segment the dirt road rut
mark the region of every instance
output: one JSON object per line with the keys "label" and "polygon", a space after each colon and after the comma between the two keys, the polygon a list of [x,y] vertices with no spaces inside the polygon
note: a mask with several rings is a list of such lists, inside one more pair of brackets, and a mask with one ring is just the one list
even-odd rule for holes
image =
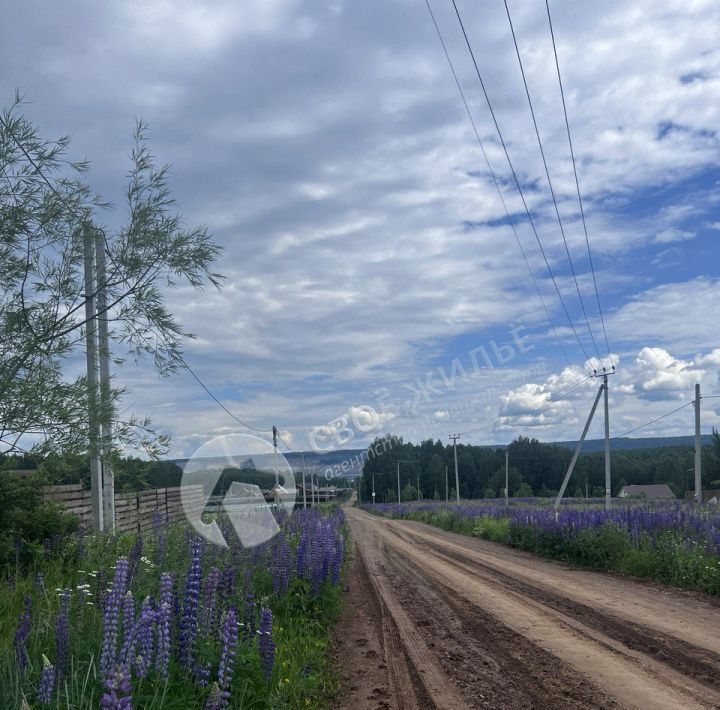
{"label": "dirt road rut", "polygon": [[445,532],[418,523],[380,518],[354,508],[346,509],[354,541],[355,558],[350,580],[350,603],[341,627],[340,660],[346,671],[339,707],[345,710],[405,709],[520,708],[617,708],[683,710],[720,707],[720,609],[716,601],[703,596],[601,574],[577,570],[502,546]]}

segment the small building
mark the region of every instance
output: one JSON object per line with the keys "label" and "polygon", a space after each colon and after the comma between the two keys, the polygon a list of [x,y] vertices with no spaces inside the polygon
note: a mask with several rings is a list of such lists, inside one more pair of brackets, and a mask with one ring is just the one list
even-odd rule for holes
{"label": "small building", "polygon": [[652,484],[650,485],[628,485],[623,487],[618,494],[618,497],[623,498],[636,497],[657,500],[671,500],[677,498],[667,484]]}

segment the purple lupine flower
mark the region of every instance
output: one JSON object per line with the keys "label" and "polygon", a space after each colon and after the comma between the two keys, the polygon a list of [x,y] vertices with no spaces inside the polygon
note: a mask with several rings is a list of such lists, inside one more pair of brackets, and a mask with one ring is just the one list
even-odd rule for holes
{"label": "purple lupine flower", "polygon": [[170,573],[162,573],[160,582],[159,605],[157,616],[157,652],[156,667],[158,672],[162,677],[166,678],[168,674],[169,663],[171,648],[171,616],[172,612],[171,607],[173,594],[172,581],[172,577]]}
{"label": "purple lupine flower", "polygon": [[213,566],[208,573],[203,586],[203,601],[200,618],[201,618],[201,627],[206,634],[210,629],[214,624],[216,615],[216,603],[218,587],[220,582],[220,570]]}
{"label": "purple lupine flower", "polygon": [[60,610],[55,619],[54,625],[55,631],[55,666],[59,677],[65,676],[69,654],[69,620],[68,616],[70,600],[70,596],[69,591],[60,594]]}
{"label": "purple lupine flower", "polygon": [[109,674],[114,664],[117,651],[117,639],[120,614],[120,610],[126,590],[128,581],[129,566],[127,558],[121,557],[116,561],[115,572],[112,586],[105,603],[103,618],[104,633],[99,666],[100,671],[105,677]]}
{"label": "purple lupine flower", "polygon": [[344,539],[342,534],[338,533],[337,537],[335,553],[332,564],[331,577],[333,585],[338,585],[344,556]]}
{"label": "purple lupine flower", "polygon": [[27,652],[25,647],[25,643],[31,629],[32,600],[29,596],[25,596],[24,601],[24,607],[17,626],[14,637],[14,646],[16,662],[21,671],[27,666]]}
{"label": "purple lupine flower", "polygon": [[212,687],[203,707],[203,710],[221,710],[222,706],[222,694],[217,682],[215,682]]}
{"label": "purple lupine flower", "polygon": [[261,609],[260,626],[258,630],[258,649],[263,672],[266,682],[270,681],[273,670],[275,655],[275,646],[272,635],[273,617],[270,609],[265,608]]}
{"label": "purple lupine flower", "polygon": [[45,705],[50,704],[55,686],[56,672],[54,667],[46,656],[43,654],[43,667],[38,685],[37,698],[38,702]]}
{"label": "purple lupine flower", "polygon": [[196,662],[192,671],[192,675],[194,680],[199,687],[204,687],[208,684],[210,676],[210,664],[208,663]]}
{"label": "purple lupine flower", "polygon": [[221,693],[221,699],[220,708],[227,708],[229,705],[231,683],[235,668],[235,663],[236,649],[238,637],[238,623],[236,611],[231,608],[226,613],[223,619],[221,629],[221,653],[218,671],[218,683]]}
{"label": "purple lupine flower", "polygon": [[38,572],[36,575],[35,580],[35,584],[36,588],[40,591],[44,591],[44,577],[42,573]]}
{"label": "purple lupine flower", "polygon": [[134,543],[128,555],[129,571],[130,580],[134,576],[142,556],[143,548],[143,540],[142,535],[139,531],[135,537]]}
{"label": "purple lupine flower", "polygon": [[197,618],[201,573],[201,548],[200,541],[196,539],[192,542],[190,563],[187,574],[185,589],[184,601],[180,623],[179,652],[181,665],[187,669],[191,669],[194,650],[194,646],[197,633]]}
{"label": "purple lupine flower", "polygon": [[236,564],[231,564],[224,568],[222,571],[220,583],[218,587],[218,593],[222,596],[234,596],[236,580],[237,570],[240,566],[240,562]]}
{"label": "purple lupine flower", "polygon": [[134,634],[137,640],[137,651],[134,660],[134,664],[137,674],[140,678],[144,678],[151,667],[153,662],[155,631],[156,612],[152,609],[152,604],[148,596],[143,603],[136,626],[136,630]]}
{"label": "purple lupine flower", "polygon": [[105,682],[105,686],[108,692],[103,695],[100,700],[100,707],[109,710],[132,710],[132,689],[129,671],[125,665],[121,664],[115,664],[111,673],[106,676]]}
{"label": "purple lupine flower", "polygon": [[290,551],[287,542],[283,536],[278,536],[274,549],[271,565],[272,580],[274,593],[277,595],[283,594],[287,589],[290,573]]}
{"label": "purple lupine flower", "polygon": [[308,536],[306,530],[303,529],[300,534],[300,539],[296,551],[296,572],[299,578],[305,578],[305,571],[308,552]]}
{"label": "purple lupine flower", "polygon": [[[135,601],[132,591],[128,590],[123,600],[122,616],[123,634],[123,649],[129,648],[135,623]],[[123,657],[126,653],[126,649],[123,653]]]}

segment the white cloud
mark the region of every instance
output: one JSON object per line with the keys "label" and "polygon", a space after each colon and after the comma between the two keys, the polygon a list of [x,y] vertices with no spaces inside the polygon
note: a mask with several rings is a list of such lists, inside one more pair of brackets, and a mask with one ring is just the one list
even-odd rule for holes
{"label": "white cloud", "polygon": [[[1,95],[9,99],[17,85],[30,93],[28,111],[48,137],[70,132],[74,138],[73,156],[94,160],[93,185],[119,203],[132,120],[141,113],[149,122],[152,151],[174,165],[170,184],[188,223],[204,222],[227,249],[219,268],[229,279],[222,294],[178,290],[169,295],[171,310],[199,338],[187,346],[187,357],[205,381],[244,419],[264,426],[281,423],[302,447],[311,428],[349,411],[349,402],[371,402],[376,388],[411,382],[430,368],[429,361],[456,340],[508,329],[508,323],[525,322],[539,346],[548,346],[548,328],[470,130],[423,5],[400,0],[381,3],[217,2],[92,3],[72,0],[37,14],[27,4],[11,3],[0,27]],[[612,396],[673,392],[700,366],[716,365],[713,361],[634,362],[644,345],[685,358],[718,345],[708,320],[720,301],[720,281],[710,276],[665,285],[636,276],[632,254],[637,247],[694,249],[698,225],[718,226],[714,189],[682,194],[638,217],[631,213],[636,196],[694,175],[719,161],[720,88],[715,6],[710,0],[608,2],[557,4],[555,24],[582,189],[602,299],[616,305],[606,313],[611,344],[629,365],[614,378]],[[531,189],[526,197],[574,318],[579,310],[553,214],[501,3],[465,3],[472,42],[484,48],[481,65],[513,158]],[[583,293],[592,292],[543,4],[513,3],[516,27],[558,198]],[[176,435],[178,449],[228,425],[228,417],[185,378],[160,381],[145,368],[124,367],[116,375],[137,397],[136,407]],[[502,406],[508,417],[526,404],[544,402],[586,372],[573,345],[532,235],[523,223],[518,231],[573,365],[536,385],[513,386]],[[481,375],[472,386],[428,406],[439,427],[495,423],[499,383],[521,371],[524,362]],[[493,164],[504,184],[508,173],[449,7],[437,12]],[[579,388],[540,417],[548,435],[569,437],[569,424],[581,415],[589,390]],[[400,433],[409,422],[398,417],[380,422]],[[509,188],[504,193],[513,214],[522,208]],[[642,416],[647,402],[637,403],[621,416]],[[692,73],[708,78],[683,84],[679,77]]]}
{"label": "white cloud", "polygon": [[640,351],[635,362],[638,380],[636,390],[639,396],[651,399],[661,399],[670,396],[686,397],[696,382],[700,381],[706,373],[702,370],[694,369],[692,362],[676,359],[662,348],[646,347]]}
{"label": "white cloud", "polygon": [[695,232],[685,231],[675,228],[667,228],[655,234],[654,242],[663,244],[692,239],[696,236]]}

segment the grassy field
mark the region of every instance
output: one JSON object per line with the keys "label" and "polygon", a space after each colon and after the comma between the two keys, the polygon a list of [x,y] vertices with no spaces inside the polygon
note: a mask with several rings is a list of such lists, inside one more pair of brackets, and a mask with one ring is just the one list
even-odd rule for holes
{"label": "grassy field", "polygon": [[637,501],[615,502],[608,513],[598,504],[570,503],[563,506],[556,517],[548,500],[514,499],[507,507],[502,500],[467,501],[460,504],[437,502],[363,506],[369,511],[383,515],[420,521],[454,532],[492,540],[593,569],[618,572],[720,596],[720,513],[716,506],[694,506],[683,503],[651,504]]}
{"label": "grassy field", "polygon": [[[5,708],[215,708],[279,708],[326,707],[338,681],[328,657],[329,632],[340,611],[345,525],[341,509],[310,510],[279,517],[280,532],[266,544],[247,549],[232,541],[227,549],[203,541],[188,526],[156,524],[149,533],[112,536],[82,535],[47,542],[44,555],[0,581],[0,707]],[[227,521],[220,520],[226,541],[237,540]]]}

